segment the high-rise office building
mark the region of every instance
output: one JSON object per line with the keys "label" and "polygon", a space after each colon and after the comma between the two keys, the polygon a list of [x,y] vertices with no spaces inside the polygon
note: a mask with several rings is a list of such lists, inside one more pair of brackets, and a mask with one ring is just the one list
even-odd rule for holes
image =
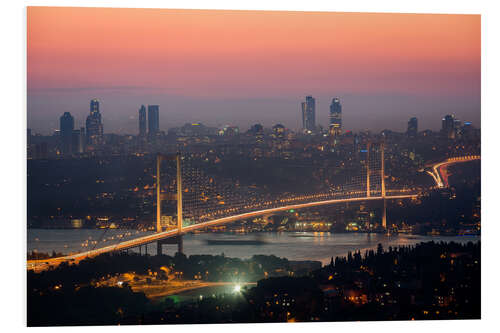
{"label": "high-rise office building", "polygon": [[74,119],[69,112],[65,112],[60,118],[60,137],[61,151],[63,155],[69,155],[73,152],[72,145],[72,140],[74,128]]}
{"label": "high-rise office building", "polygon": [[86,128],[87,144],[91,146],[96,146],[100,145],[104,143],[103,128],[101,115],[99,109],[99,101],[96,99],[92,99],[90,102],[90,113],[86,120]]}
{"label": "high-rise office building", "polygon": [[465,120],[461,130],[462,136],[467,139],[469,139],[473,138],[474,134],[474,129],[471,122]]}
{"label": "high-rise office building", "polygon": [[80,135],[79,141],[78,152],[80,153],[84,153],[85,151],[86,140],[85,129],[86,128],[82,127],[80,128],[79,137]]}
{"label": "high-rise office building", "polygon": [[307,96],[306,101],[301,103],[303,127],[303,131],[307,133],[311,133],[315,131],[316,127],[315,120],[315,99],[311,96]]}
{"label": "high-rise office building", "polygon": [[157,105],[148,105],[148,137],[153,138],[157,136],[159,132],[159,106]]}
{"label": "high-rise office building", "polygon": [[408,137],[416,137],[418,133],[418,119],[415,117],[411,117],[408,122],[407,133]]}
{"label": "high-rise office building", "polygon": [[441,129],[443,136],[444,136],[449,139],[455,139],[455,133],[456,135],[455,126],[455,119],[454,115],[446,115],[442,120],[442,129]]}
{"label": "high-rise office building", "polygon": [[340,102],[340,99],[336,97],[332,99],[332,102],[330,106],[329,125],[329,134],[332,136],[336,137],[340,135],[341,134],[342,124],[342,106]]}
{"label": "high-rise office building", "polygon": [[81,149],[80,151],[81,141],[80,143],[81,137],[81,130],[77,129],[72,131],[71,144],[72,153],[74,154],[78,153],[82,153]]}
{"label": "high-rise office building", "polygon": [[461,138],[462,134],[462,122],[458,119],[455,118],[454,120],[454,124],[455,138]]}
{"label": "high-rise office building", "polygon": [[301,107],[302,123],[302,128],[305,133],[306,121],[306,102],[301,102]]}
{"label": "high-rise office building", "polygon": [[264,142],[264,129],[262,125],[260,124],[255,124],[251,126],[247,133],[250,135],[255,137],[255,142],[259,144]]}
{"label": "high-rise office building", "polygon": [[147,132],[147,126],[146,109],[144,105],[141,105],[140,109],[139,110],[139,136],[143,137],[146,136]]}

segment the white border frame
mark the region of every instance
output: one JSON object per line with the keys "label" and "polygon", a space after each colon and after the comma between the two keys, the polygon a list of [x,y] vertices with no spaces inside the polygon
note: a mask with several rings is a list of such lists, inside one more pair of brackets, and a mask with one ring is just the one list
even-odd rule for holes
{"label": "white border frame", "polygon": [[[160,1],[146,0],[30,1],[26,0],[4,3],[0,12],[2,28],[1,80],[3,124],[2,137],[3,158],[2,169],[2,201],[3,221],[1,249],[2,261],[1,287],[3,299],[0,312],[8,329],[26,327],[26,272],[25,268],[26,250],[26,13],[26,6],[59,6],[157,8],[267,10],[331,11],[364,12],[481,14],[482,42],[481,52],[482,90],[481,107],[482,147],[482,177],[483,181],[482,192],[483,217],[482,234],[482,321],[447,321],[336,323],[281,324],[233,325],[185,325],[175,326],[175,331],[241,331],[248,332],[258,329],[270,330],[283,329],[299,332],[305,329],[325,330],[371,331],[369,332],[440,330],[488,330],[495,327],[499,295],[496,281],[499,275],[498,260],[498,239],[500,222],[495,217],[496,191],[500,186],[495,168],[497,164],[497,128],[500,124],[497,96],[499,89],[498,83],[500,58],[498,33],[500,28],[499,6],[494,1],[432,0],[408,1],[388,0],[326,1],[310,0],[306,1],[242,0],[237,3],[227,0],[196,1],[192,0]],[[161,326],[147,326],[148,330],[163,330],[172,328]],[[115,330],[117,327],[101,327],[90,329],[101,331]],[[121,331],[135,331],[137,327],[120,327]],[[56,328],[39,328],[52,331]],[[70,330],[89,329],[85,328],[71,328]]]}

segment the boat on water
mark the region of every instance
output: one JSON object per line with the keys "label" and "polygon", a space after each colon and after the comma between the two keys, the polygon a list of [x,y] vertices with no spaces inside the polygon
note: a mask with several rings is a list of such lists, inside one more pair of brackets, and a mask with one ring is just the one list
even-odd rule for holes
{"label": "boat on water", "polygon": [[289,235],[288,236],[288,237],[292,237],[303,238],[310,237],[312,238],[317,237],[313,234],[291,234]]}
{"label": "boat on water", "polygon": [[267,243],[266,241],[258,239],[249,240],[235,239],[207,239],[206,242],[209,245],[263,245]]}

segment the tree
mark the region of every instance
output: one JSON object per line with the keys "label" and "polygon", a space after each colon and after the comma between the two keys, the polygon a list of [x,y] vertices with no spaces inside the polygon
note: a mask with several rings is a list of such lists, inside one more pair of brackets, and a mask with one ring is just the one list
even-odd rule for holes
{"label": "tree", "polygon": [[383,253],[384,252],[383,247],[381,243],[379,243],[377,247],[377,254],[379,255]]}

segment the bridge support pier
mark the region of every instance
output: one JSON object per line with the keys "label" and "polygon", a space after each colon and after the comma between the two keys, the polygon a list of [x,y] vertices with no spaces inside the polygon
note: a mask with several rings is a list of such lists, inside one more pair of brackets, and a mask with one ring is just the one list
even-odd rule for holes
{"label": "bridge support pier", "polygon": [[163,244],[177,244],[178,247],[177,252],[182,253],[183,253],[183,242],[182,235],[180,235],[162,240],[158,240],[157,243],[157,255],[161,255],[163,254],[162,251]]}
{"label": "bridge support pier", "polygon": [[366,196],[369,197],[370,197],[370,164],[369,166],[370,160],[370,151],[371,145],[369,141],[367,144],[367,149],[366,168],[366,183],[367,187],[366,192],[367,192]]}
{"label": "bridge support pier", "polygon": [[159,241],[157,241],[157,251],[156,255],[159,256],[163,255],[162,254],[162,246],[163,244],[161,240]]}
{"label": "bridge support pier", "polygon": [[182,236],[178,236],[178,241],[177,243],[178,247],[178,251],[179,253],[183,253],[183,241]]}
{"label": "bridge support pier", "polygon": [[385,196],[383,199],[383,203],[382,220],[382,226],[385,230],[387,227],[387,202]]}

